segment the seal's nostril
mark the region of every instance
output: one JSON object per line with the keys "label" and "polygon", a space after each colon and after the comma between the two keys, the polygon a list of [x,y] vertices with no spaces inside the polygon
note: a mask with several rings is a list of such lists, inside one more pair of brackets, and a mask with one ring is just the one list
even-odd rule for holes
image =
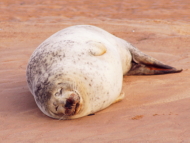
{"label": "seal's nostril", "polygon": [[72,107],[75,101],[74,100],[69,98],[69,99],[66,100],[66,102],[65,107],[69,109],[72,109]]}

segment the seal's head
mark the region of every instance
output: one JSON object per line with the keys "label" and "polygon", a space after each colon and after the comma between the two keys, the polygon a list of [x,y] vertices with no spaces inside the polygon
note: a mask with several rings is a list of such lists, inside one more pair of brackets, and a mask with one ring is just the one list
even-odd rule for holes
{"label": "seal's head", "polygon": [[59,83],[55,85],[57,86],[47,85],[46,84],[42,90],[43,91],[36,91],[37,98],[35,98],[37,104],[42,111],[44,113],[49,116],[53,118],[60,119],[70,119],[77,115],[79,113],[82,106],[82,98],[78,92],[74,87],[67,83]]}

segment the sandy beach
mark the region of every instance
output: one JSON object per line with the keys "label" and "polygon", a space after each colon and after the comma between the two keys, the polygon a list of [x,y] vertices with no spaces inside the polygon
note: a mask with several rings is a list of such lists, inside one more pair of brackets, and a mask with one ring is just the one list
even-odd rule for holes
{"label": "sandy beach", "polygon": [[[189,0],[139,0],[135,1],[129,0],[119,0],[115,1],[107,0],[84,0],[76,1],[68,0],[62,1],[54,0],[35,0],[31,1],[23,0],[1,0],[0,5],[0,90],[0,142],[5,143],[50,143],[54,142],[67,143],[73,142],[82,143],[126,142],[127,143],[186,143],[190,142],[190,39],[190,4]],[[97,26],[104,29],[118,37],[126,40],[145,53],[152,56],[165,63],[172,66],[183,69],[182,73],[148,76],[124,76],[123,84],[123,88],[126,95],[125,99],[93,115],[73,120],[56,120],[48,117],[39,110],[32,95],[29,91],[26,80],[26,67],[30,56],[37,46],[54,33],[64,28],[79,24],[88,24]]]}

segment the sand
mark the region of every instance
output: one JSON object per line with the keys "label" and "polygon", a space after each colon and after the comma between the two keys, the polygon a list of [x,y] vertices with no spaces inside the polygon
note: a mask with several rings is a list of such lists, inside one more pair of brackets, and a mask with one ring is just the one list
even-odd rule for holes
{"label": "sand", "polygon": [[[0,90],[0,142],[7,143],[44,143],[60,142],[64,143],[77,142],[81,143],[98,142],[113,142],[142,143],[146,142],[165,143],[171,142],[176,143],[182,142],[186,143],[190,142],[190,52],[190,4],[189,0],[139,0],[135,1],[131,0],[87,0],[73,1],[69,0],[61,1],[45,0],[47,1],[37,0],[28,1],[10,0],[1,0],[0,5]],[[26,66],[30,56],[37,46],[54,33],[66,27],[78,24],[89,24],[101,27],[113,34],[130,42],[144,52],[172,66],[179,68],[183,68],[183,72],[175,74],[148,76],[124,76],[123,87],[126,97],[123,101],[117,103],[93,115],[73,120],[58,120],[52,119],[43,114],[38,108],[27,86],[25,73],[26,71]]]}

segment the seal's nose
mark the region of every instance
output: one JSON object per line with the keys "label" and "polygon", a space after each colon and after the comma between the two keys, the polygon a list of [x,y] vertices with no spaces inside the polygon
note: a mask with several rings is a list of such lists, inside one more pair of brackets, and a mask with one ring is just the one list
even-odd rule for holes
{"label": "seal's nose", "polygon": [[74,106],[75,100],[72,98],[70,98],[66,100],[66,103],[65,108],[70,109],[72,109],[73,104]]}
{"label": "seal's nose", "polygon": [[79,106],[80,99],[78,95],[74,93],[72,93],[66,101],[65,108],[65,114],[69,116],[72,115],[74,115],[76,113],[77,109]]}

